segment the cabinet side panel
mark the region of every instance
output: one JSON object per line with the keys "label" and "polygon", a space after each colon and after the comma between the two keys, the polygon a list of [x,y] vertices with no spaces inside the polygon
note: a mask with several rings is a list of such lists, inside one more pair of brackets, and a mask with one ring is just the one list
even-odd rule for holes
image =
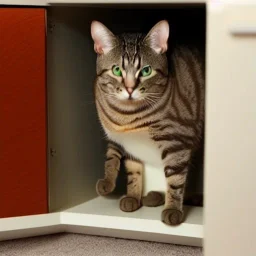
{"label": "cabinet side panel", "polygon": [[207,54],[206,127],[205,174],[204,247],[204,255],[209,256],[227,256],[256,255],[256,237],[255,233],[256,227],[255,221],[256,211],[255,175],[256,115],[255,95],[256,91],[256,78],[255,74],[256,68],[256,38],[253,32],[256,26],[256,5],[216,4],[212,3],[208,5],[207,24]]}
{"label": "cabinet side panel", "polygon": [[0,217],[6,217],[27,215],[45,213],[47,212],[47,177],[46,164],[47,160],[46,153],[46,92],[45,41],[46,37],[45,24],[45,9],[41,8],[0,8],[0,117],[1,115],[0,136]]}

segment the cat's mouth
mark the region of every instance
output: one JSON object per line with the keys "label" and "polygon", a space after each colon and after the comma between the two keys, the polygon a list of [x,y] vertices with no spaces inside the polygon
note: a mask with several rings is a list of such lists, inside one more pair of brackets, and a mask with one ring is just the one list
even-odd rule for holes
{"label": "cat's mouth", "polygon": [[129,95],[125,95],[125,97],[117,97],[117,98],[119,101],[125,103],[123,102],[127,103],[126,102],[130,103],[134,102],[138,102],[144,99],[141,97],[136,96],[136,95],[131,94]]}
{"label": "cat's mouth", "polygon": [[132,104],[140,102],[140,100],[132,98],[133,97],[130,97],[124,100],[122,100],[122,103],[127,104]]}

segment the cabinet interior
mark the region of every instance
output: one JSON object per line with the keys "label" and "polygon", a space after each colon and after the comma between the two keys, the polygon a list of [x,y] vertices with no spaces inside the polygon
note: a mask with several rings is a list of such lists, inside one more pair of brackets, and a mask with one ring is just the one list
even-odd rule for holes
{"label": "cabinet interior", "polygon": [[[203,54],[205,50],[206,18],[206,12],[205,5],[156,5],[100,5],[86,5],[62,7],[62,6],[49,7],[47,11],[47,65],[48,121],[48,172],[49,194],[49,206],[50,212],[68,209],[73,209],[91,200],[96,200],[95,210],[92,203],[89,208],[95,213],[99,208],[95,189],[96,181],[104,175],[105,144],[104,134],[98,120],[94,103],[93,88],[96,66],[96,55],[93,49],[93,44],[90,33],[90,25],[92,20],[99,20],[115,33],[130,32],[148,32],[151,27],[160,20],[167,19],[170,25],[169,49],[178,44],[192,45],[197,46]],[[199,154],[195,161],[196,168],[189,177],[187,191],[202,194],[203,190],[203,161],[202,154]],[[124,191],[125,176],[122,170],[114,195],[106,200],[115,200],[110,204],[118,207],[116,200]],[[114,215],[116,210],[112,210]]]}

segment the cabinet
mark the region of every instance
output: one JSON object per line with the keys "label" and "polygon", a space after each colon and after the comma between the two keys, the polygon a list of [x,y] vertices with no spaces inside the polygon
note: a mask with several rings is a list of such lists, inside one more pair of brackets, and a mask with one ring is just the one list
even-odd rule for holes
{"label": "cabinet", "polygon": [[255,185],[254,181],[256,177],[254,161],[256,155],[255,148],[256,138],[255,134],[256,126],[256,106],[253,97],[256,91],[255,61],[256,57],[256,6],[247,2],[247,4],[231,4],[223,5],[213,4],[208,7],[207,66],[207,88],[206,107],[207,111],[206,126],[207,140],[205,153],[206,157],[205,166],[205,192],[206,202],[204,214],[205,218],[205,252],[207,256],[224,255],[254,255],[256,251],[255,242],[255,224],[253,220],[256,213],[256,194],[254,190]]}
{"label": "cabinet", "polygon": [[[152,6],[143,4],[156,1],[137,1],[138,5],[128,5],[133,1],[109,1],[107,6],[91,5],[97,3],[103,4],[103,1],[76,0],[82,5],[65,7],[54,4],[70,2],[67,0],[50,0],[40,4],[48,5],[47,14],[48,29],[47,34],[47,62],[48,150],[48,194],[49,214],[0,219],[0,239],[5,239],[57,232],[74,232],[191,245],[204,245],[206,256],[226,255],[225,256],[255,255],[255,230],[254,217],[256,213],[255,200],[255,150],[256,110],[254,98],[256,90],[255,68],[256,50],[255,35],[256,29],[255,2],[251,1],[242,2],[236,1],[179,1],[180,5],[172,5],[178,1],[162,1]],[[204,182],[205,204],[204,208],[199,207],[189,208],[186,221],[178,227],[168,227],[160,222],[160,209],[152,209],[144,208],[137,212],[129,214],[120,212],[118,208],[118,200],[114,198],[98,198],[94,188],[96,180],[101,177],[104,151],[104,141],[99,139],[95,140],[91,135],[92,131],[97,138],[101,136],[92,102],[91,83],[93,79],[95,66],[95,57],[89,33],[89,21],[93,18],[112,23],[110,18],[126,17],[114,10],[140,9],[146,19],[148,10],[155,13],[161,9],[191,10],[186,17],[205,7],[206,19],[202,25],[206,25],[206,112]],[[199,28],[201,23],[200,12],[183,23],[196,24],[190,32]],[[122,26],[113,22],[114,29],[121,30]],[[8,154],[8,161],[14,158]],[[45,83],[44,76],[40,81]],[[22,215],[18,212],[14,215]],[[183,27],[188,29],[189,25]]]}

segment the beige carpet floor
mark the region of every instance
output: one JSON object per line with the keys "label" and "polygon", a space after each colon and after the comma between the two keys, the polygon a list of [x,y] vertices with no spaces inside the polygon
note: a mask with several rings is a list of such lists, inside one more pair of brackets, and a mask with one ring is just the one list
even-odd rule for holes
{"label": "beige carpet floor", "polygon": [[53,235],[15,240],[0,242],[0,255],[3,256],[145,256],[202,256],[203,254],[201,248],[166,244],[148,242],[101,237],[73,234],[57,234]]}

